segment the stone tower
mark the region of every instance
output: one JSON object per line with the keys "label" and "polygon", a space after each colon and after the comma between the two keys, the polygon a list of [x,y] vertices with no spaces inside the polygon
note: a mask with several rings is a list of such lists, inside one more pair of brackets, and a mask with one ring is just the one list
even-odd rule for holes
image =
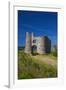
{"label": "stone tower", "polygon": [[41,54],[45,54],[45,37],[38,37],[37,50],[37,52]]}
{"label": "stone tower", "polygon": [[37,47],[37,51],[39,54],[43,54],[50,53],[51,49],[51,40],[46,36],[41,36],[43,37],[38,37],[38,38],[37,42],[38,40]]}
{"label": "stone tower", "polygon": [[26,53],[30,54],[36,51],[36,53],[43,54],[50,53],[51,51],[51,40],[46,36],[39,36],[37,37],[33,34],[35,33],[32,33],[26,32],[26,39],[25,52]]}
{"label": "stone tower", "polygon": [[34,35],[33,31],[31,34],[31,45],[33,45]]}
{"label": "stone tower", "polygon": [[30,55],[31,51],[31,36],[29,32],[26,32],[26,42],[25,49],[25,53],[29,53]]}

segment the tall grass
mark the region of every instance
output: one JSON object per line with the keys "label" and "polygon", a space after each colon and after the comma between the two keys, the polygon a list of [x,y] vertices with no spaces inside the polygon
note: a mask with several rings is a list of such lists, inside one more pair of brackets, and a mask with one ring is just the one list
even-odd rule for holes
{"label": "tall grass", "polygon": [[35,58],[33,58],[29,55],[24,53],[23,51],[19,50],[18,53],[18,79],[26,79],[39,78],[46,78],[53,77],[57,77],[57,68],[50,65],[45,64],[41,61],[35,60]]}

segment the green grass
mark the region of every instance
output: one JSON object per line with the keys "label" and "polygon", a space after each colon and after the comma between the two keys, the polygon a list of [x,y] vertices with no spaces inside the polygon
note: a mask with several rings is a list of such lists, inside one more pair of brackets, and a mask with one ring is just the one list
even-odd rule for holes
{"label": "green grass", "polygon": [[23,51],[19,50],[18,53],[18,79],[26,79],[39,78],[46,78],[57,77],[57,67],[53,67],[52,65],[48,65],[42,62],[43,61],[38,61],[34,59],[36,58],[33,58],[29,55],[24,53]]}
{"label": "green grass", "polygon": [[50,59],[57,60],[57,56],[54,56],[53,53],[49,53],[51,54],[46,54],[41,56],[52,58]]}

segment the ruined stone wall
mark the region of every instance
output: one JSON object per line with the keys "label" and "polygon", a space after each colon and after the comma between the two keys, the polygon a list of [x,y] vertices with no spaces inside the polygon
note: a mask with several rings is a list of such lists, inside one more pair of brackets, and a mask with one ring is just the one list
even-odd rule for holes
{"label": "ruined stone wall", "polygon": [[26,32],[26,42],[25,49],[25,53],[29,53],[30,55],[31,51],[31,34],[28,32]]}
{"label": "ruined stone wall", "polygon": [[[26,35],[26,39],[25,52],[27,53],[31,53],[32,51],[31,52],[32,48],[32,47],[34,44],[37,48],[37,53],[42,54],[50,53],[51,51],[51,40],[46,36],[37,37],[33,36],[34,34],[33,33],[31,34],[27,32]],[[32,42],[35,41],[37,42]]]}
{"label": "ruined stone wall", "polygon": [[45,49],[44,45],[45,47],[44,37],[38,37],[38,39],[37,43],[38,41],[37,46],[37,53],[41,54],[45,54]]}

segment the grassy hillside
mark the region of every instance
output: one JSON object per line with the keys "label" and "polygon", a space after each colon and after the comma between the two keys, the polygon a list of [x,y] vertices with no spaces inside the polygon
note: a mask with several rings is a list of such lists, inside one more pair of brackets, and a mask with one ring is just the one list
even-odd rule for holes
{"label": "grassy hillside", "polygon": [[36,58],[31,57],[31,55],[26,54],[21,50],[19,50],[18,53],[18,79],[26,79],[39,78],[46,78],[53,77],[57,77],[57,67],[54,67],[51,65],[44,63],[40,60],[36,60]]}

